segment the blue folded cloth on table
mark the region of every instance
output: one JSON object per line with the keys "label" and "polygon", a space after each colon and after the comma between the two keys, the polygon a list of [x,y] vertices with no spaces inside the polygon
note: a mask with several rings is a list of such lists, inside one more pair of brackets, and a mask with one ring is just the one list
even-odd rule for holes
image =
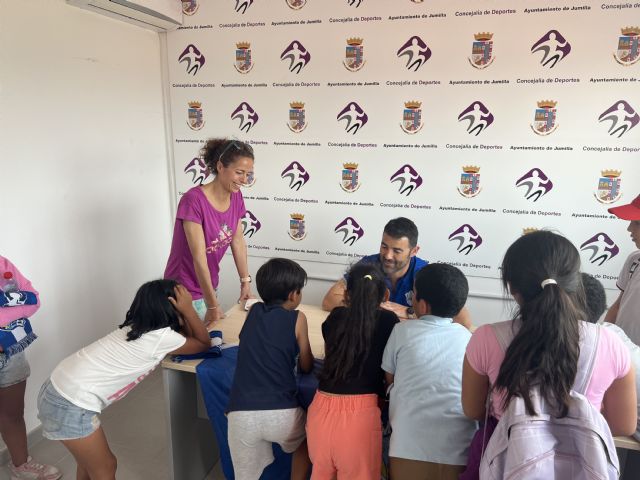
{"label": "blue folded cloth on table", "polygon": [[214,358],[221,356],[222,348],[221,350],[222,340],[222,332],[220,331],[214,330],[209,332],[209,335],[212,340],[212,347],[205,351],[195,354],[184,354],[172,356],[172,360],[177,363],[187,360],[192,360]]}
{"label": "blue folded cloth on table", "polygon": [[[234,480],[234,471],[227,440],[227,418],[225,414],[237,362],[238,347],[223,349],[222,355],[218,358],[204,360],[196,368],[196,373],[202,392],[208,415],[217,439],[222,468],[225,478],[229,480]],[[278,444],[273,444],[274,463],[265,468],[260,480],[277,480],[290,478],[291,466],[291,454],[284,453]],[[322,364],[321,360],[314,360],[314,372],[310,374],[298,374],[297,379],[299,388],[298,397],[300,405],[307,409],[313,398],[318,384],[315,374]]]}

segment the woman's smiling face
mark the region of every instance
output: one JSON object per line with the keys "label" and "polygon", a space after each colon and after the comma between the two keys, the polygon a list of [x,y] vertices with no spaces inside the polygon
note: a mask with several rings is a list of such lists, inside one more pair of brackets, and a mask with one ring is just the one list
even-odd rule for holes
{"label": "woman's smiling face", "polygon": [[230,192],[236,192],[240,190],[240,188],[248,183],[249,176],[253,173],[254,160],[249,157],[239,157],[226,167],[219,162],[217,166],[217,177],[219,182]]}

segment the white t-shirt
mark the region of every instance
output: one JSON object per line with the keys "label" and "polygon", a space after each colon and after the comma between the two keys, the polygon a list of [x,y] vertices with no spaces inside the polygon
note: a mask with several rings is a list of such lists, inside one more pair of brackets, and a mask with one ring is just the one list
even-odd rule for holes
{"label": "white t-shirt", "polygon": [[640,249],[630,255],[627,259],[620,273],[617,283],[617,285],[623,292],[618,313],[615,322],[629,337],[633,343],[640,346]]}
{"label": "white t-shirt", "polygon": [[114,331],[63,360],[54,370],[51,376],[51,381],[54,387],[62,396],[75,405],[94,412],[100,412],[111,403],[122,398],[150,373],[162,360],[166,354],[184,345],[186,338],[168,327],[151,331],[132,341],[126,341],[126,334],[130,329],[125,327]]}
{"label": "white t-shirt", "polygon": [[636,432],[633,436],[640,441],[640,347],[631,341],[631,340],[619,326],[607,322],[603,322],[602,325],[615,333],[622,341],[629,351],[631,361],[635,369],[638,407],[638,420]]}
{"label": "white t-shirt", "polygon": [[393,457],[453,465],[466,465],[469,444],[477,427],[476,422],[464,416],[461,403],[461,385],[462,369],[466,346],[471,336],[469,331],[450,319],[428,315],[416,320],[403,321],[395,326],[385,348],[381,369],[394,375],[394,382],[390,395],[390,421],[392,429],[389,454]]}

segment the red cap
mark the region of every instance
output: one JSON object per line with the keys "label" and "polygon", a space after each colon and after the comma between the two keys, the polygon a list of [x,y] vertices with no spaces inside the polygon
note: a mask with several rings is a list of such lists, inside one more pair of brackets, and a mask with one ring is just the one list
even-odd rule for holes
{"label": "red cap", "polygon": [[635,221],[640,220],[640,194],[629,204],[620,206],[608,209],[608,212],[615,215],[619,218],[625,220]]}

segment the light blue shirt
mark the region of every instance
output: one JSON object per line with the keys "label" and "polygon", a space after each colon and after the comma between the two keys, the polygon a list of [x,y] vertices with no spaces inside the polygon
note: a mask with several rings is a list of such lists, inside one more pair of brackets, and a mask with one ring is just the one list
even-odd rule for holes
{"label": "light blue shirt", "polygon": [[453,465],[466,465],[469,445],[477,426],[476,422],[464,416],[461,403],[461,382],[463,361],[466,347],[471,335],[467,329],[448,318],[426,315],[419,319],[404,321],[395,326],[384,351],[382,369],[394,375],[394,382],[390,395],[390,419],[392,430],[389,455],[393,457]]}

